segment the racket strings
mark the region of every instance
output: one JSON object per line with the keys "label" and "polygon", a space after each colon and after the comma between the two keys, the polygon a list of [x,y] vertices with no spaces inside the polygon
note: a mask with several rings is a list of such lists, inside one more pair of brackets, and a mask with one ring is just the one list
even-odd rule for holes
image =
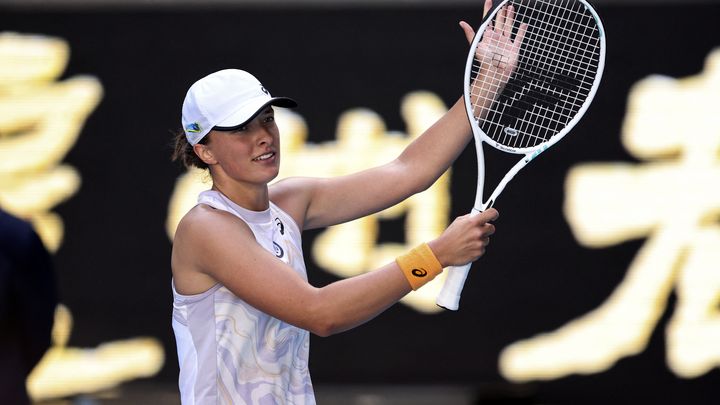
{"label": "racket strings", "polygon": [[[594,16],[583,4],[574,0],[512,1],[515,11],[515,25],[512,32],[516,35],[521,23],[528,26],[513,75],[504,87],[502,94],[489,94],[485,97],[479,96],[488,84],[501,88],[506,79],[495,70],[495,74],[483,77],[482,82],[474,81],[472,91],[476,98],[476,106],[486,105],[486,112],[476,108],[477,116],[485,116],[480,125],[488,137],[501,144],[514,148],[524,148],[533,147],[545,142],[565,128],[581,108],[591,93],[600,63],[600,48],[599,29]],[[493,70],[476,59],[472,67],[473,76]],[[505,47],[493,43],[502,52],[510,51]]]}
{"label": "racket strings", "polygon": [[[568,2],[552,3],[536,0],[536,3],[547,6],[535,13],[524,13],[523,21],[537,29],[530,32],[531,36],[536,33],[541,39],[529,42],[532,44],[539,41],[548,40],[544,45],[556,53],[570,52],[575,59],[580,60],[586,54],[587,44],[597,42],[596,23],[591,14],[583,13],[584,9],[580,3],[575,3],[576,9],[567,8]],[[562,10],[562,14],[546,9],[550,7],[557,7]],[[535,49],[534,53],[541,53]]]}
{"label": "racket strings", "polygon": [[[554,61],[558,67],[567,69],[568,70],[577,68],[579,63],[581,69],[585,69],[586,73],[598,69],[599,61],[593,55],[593,50],[599,48],[599,42],[597,38],[584,42],[578,42],[574,43],[562,42],[563,39],[571,39],[569,35],[555,39],[556,38],[549,37],[550,33],[531,32],[525,37],[530,45],[526,46],[527,51],[534,55],[541,56],[545,53],[549,59],[553,54],[558,58]],[[541,48],[539,42],[544,39],[542,46],[545,48]],[[567,33],[573,33],[569,29]]]}
{"label": "racket strings", "polygon": [[[589,16],[583,14],[581,22],[573,21],[563,18],[552,22],[552,24],[565,23],[571,23],[571,27],[558,25],[554,26],[548,26],[549,21],[542,21],[535,17],[526,18],[524,22],[538,28],[529,32],[528,50],[535,55],[557,55],[557,66],[569,70],[579,68],[587,73],[596,71],[600,61],[594,57],[599,47],[599,41],[596,30],[596,26]],[[594,30],[590,35],[580,31]],[[539,49],[540,44],[544,45],[545,49]],[[557,27],[558,31],[552,30]],[[591,20],[593,24],[589,26]]]}
{"label": "racket strings", "polygon": [[[573,2],[550,3],[539,0],[535,2],[545,6],[540,12],[547,18],[539,18],[534,14],[525,14],[524,22],[538,29],[530,31],[526,55],[537,55],[537,72],[542,76],[551,77],[556,85],[561,84],[565,85],[566,89],[576,89],[581,92],[584,88],[577,84],[578,80],[563,80],[572,78],[568,75],[553,75],[553,69],[557,69],[564,73],[574,72],[578,75],[583,76],[585,82],[596,72],[599,64],[599,59],[593,56],[598,53],[599,43],[597,35],[589,36],[585,33],[589,29],[596,31],[595,21],[590,14],[582,14],[577,10],[567,8],[568,4]],[[520,70],[529,70],[527,65],[532,65],[532,60],[528,62],[528,58],[521,61]],[[546,8],[559,5],[563,14],[556,12],[552,13]],[[579,21],[569,19],[567,13],[580,19]],[[594,49],[589,49],[589,45],[595,43]],[[574,5],[582,7],[580,3]]]}
{"label": "racket strings", "polygon": [[[550,98],[558,97],[546,105],[535,103],[518,120],[524,137],[520,139],[526,141],[534,139],[546,140],[563,128],[581,106],[583,98],[589,94],[589,90],[584,94],[572,93],[573,88],[581,92],[582,86],[578,86],[578,78],[562,74],[562,71],[576,69],[576,73],[584,77],[579,78],[581,84],[591,69],[582,67],[585,50],[576,45],[584,42],[577,39],[577,34],[584,35],[585,27],[572,26],[568,29],[568,23],[574,22],[568,18],[568,12],[579,14],[573,10],[549,10],[554,4],[538,1],[541,7],[539,13],[524,14],[531,17],[523,19],[537,29],[530,31],[530,38],[525,56],[530,55],[538,55],[534,58],[537,62],[535,72],[538,76],[531,76],[530,86],[536,86],[543,83],[552,85],[546,87],[544,94]],[[519,72],[527,68],[526,64],[531,67],[532,63],[522,59]],[[543,136],[529,136],[531,130],[544,132]],[[565,8],[569,2],[564,2],[556,5]],[[563,98],[563,91],[567,91],[569,97]],[[522,142],[519,146],[523,147],[532,146]],[[554,69],[560,70],[560,74],[552,73]],[[587,22],[587,16],[580,16]]]}

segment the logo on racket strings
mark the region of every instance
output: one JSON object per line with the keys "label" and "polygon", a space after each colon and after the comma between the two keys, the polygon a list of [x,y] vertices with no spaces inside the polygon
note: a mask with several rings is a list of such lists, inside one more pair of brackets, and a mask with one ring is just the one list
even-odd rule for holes
{"label": "logo on racket strings", "polygon": [[412,270],[411,273],[413,276],[421,278],[426,277],[428,273],[425,269],[421,268],[416,268]]}
{"label": "logo on racket strings", "polygon": [[505,127],[504,129],[504,133],[509,136],[514,137],[518,136],[519,132],[518,130],[510,127]]}

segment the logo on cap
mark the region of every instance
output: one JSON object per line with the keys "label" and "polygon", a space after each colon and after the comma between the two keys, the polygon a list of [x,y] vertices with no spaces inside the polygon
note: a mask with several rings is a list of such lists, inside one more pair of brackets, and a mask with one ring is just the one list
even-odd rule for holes
{"label": "logo on cap", "polygon": [[269,95],[269,91],[264,88],[265,87],[261,85],[260,88],[261,86],[261,91],[267,95]]}
{"label": "logo on cap", "polygon": [[201,128],[199,124],[197,123],[194,123],[190,124],[185,128],[187,132],[193,133],[197,133],[201,131]]}

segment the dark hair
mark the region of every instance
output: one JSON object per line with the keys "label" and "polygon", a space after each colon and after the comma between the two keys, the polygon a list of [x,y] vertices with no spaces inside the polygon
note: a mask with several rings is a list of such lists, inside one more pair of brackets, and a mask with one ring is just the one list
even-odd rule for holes
{"label": "dark hair", "polygon": [[[196,167],[202,169],[208,169],[208,165],[204,161],[200,159],[194,151],[193,147],[187,140],[184,132],[182,129],[174,132],[174,146],[172,156],[173,161],[179,161],[187,168]],[[207,144],[209,136],[205,136],[197,143],[202,144]]]}

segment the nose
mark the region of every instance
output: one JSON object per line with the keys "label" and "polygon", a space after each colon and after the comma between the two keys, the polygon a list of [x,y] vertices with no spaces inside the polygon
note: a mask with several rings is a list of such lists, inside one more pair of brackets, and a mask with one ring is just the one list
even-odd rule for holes
{"label": "nose", "polygon": [[256,140],[258,146],[275,145],[278,139],[277,139],[279,135],[277,127],[274,125],[266,125],[268,126],[263,126],[259,129],[258,134]]}
{"label": "nose", "polygon": [[268,144],[272,144],[273,139],[273,135],[272,133],[268,128],[262,127],[258,134],[257,140],[257,144],[260,146],[266,145]]}

